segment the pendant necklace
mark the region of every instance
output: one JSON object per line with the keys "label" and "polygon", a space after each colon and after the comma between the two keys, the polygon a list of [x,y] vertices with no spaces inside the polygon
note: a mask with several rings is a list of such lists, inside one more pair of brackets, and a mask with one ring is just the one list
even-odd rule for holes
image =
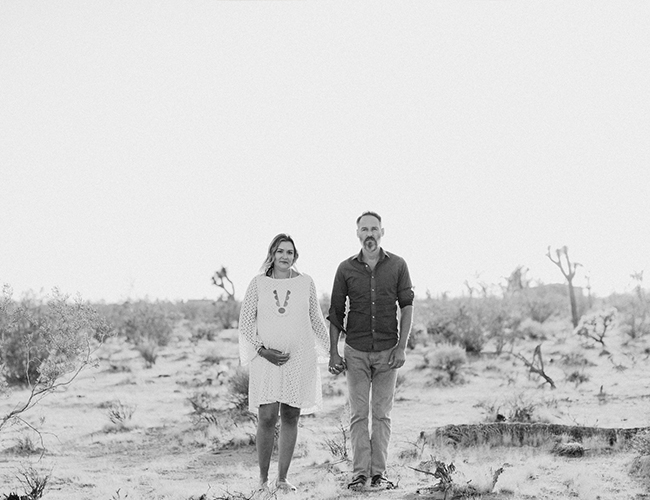
{"label": "pendant necklace", "polygon": [[[273,292],[276,304],[278,308],[278,312],[283,315],[286,311],[286,310],[291,292],[290,290],[287,290],[284,301],[284,302],[281,306],[278,295],[277,290],[273,290]],[[274,279],[276,279],[274,269],[272,273]],[[289,278],[291,278],[291,268],[289,271]]]}

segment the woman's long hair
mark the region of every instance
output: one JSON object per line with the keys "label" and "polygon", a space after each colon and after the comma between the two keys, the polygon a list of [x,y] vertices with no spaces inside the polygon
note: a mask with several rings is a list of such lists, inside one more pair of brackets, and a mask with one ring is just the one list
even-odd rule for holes
{"label": "woman's long hair", "polygon": [[274,237],[269,246],[266,258],[260,269],[260,273],[270,277],[272,275],[275,253],[281,243],[287,241],[292,244],[294,251],[294,259],[291,267],[295,269],[295,263],[299,256],[297,248],[292,238],[287,234],[281,233]]}

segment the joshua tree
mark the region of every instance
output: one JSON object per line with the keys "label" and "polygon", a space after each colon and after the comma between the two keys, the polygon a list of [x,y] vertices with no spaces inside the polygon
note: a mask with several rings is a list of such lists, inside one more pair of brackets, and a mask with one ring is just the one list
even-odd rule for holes
{"label": "joshua tree", "polygon": [[572,263],[569,258],[567,245],[555,251],[557,257],[555,260],[551,254],[550,246],[549,245],[546,256],[559,268],[566,279],[568,284],[569,295],[572,318],[572,323],[574,328],[578,327],[579,320],[574,288],[572,282],[577,269],[581,264],[577,263]]}
{"label": "joshua tree", "polygon": [[223,289],[227,295],[227,300],[231,300],[234,299],[235,290],[233,282],[229,278],[227,274],[227,270],[223,265],[220,270],[216,271],[213,276],[212,279],[213,284]]}

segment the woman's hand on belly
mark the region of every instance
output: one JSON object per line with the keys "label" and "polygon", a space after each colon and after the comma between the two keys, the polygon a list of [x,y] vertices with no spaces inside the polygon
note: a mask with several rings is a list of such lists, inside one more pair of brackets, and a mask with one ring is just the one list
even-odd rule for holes
{"label": "woman's hand on belly", "polygon": [[274,349],[265,348],[260,350],[260,356],[269,362],[277,366],[281,366],[285,364],[290,358],[290,354]]}

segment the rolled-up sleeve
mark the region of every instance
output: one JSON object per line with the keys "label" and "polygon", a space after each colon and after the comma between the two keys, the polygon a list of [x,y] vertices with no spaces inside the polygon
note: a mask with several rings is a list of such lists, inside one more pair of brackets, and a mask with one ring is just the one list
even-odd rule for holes
{"label": "rolled-up sleeve", "polygon": [[402,260],[398,275],[398,302],[400,309],[401,309],[407,306],[413,305],[414,297],[414,292],[407,264],[404,260]]}
{"label": "rolled-up sleeve", "polygon": [[341,331],[345,332],[344,328],[346,311],[346,301],[348,293],[347,284],[343,270],[344,263],[339,265],[335,276],[331,296],[331,301],[327,319]]}

